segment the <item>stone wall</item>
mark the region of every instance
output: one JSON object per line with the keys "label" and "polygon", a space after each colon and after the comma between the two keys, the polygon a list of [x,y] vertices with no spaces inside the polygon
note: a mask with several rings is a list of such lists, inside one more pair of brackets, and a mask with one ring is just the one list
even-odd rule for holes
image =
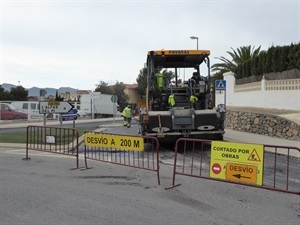
{"label": "stone wall", "polygon": [[292,140],[300,140],[300,125],[297,124],[284,118],[273,115],[245,112],[241,112],[237,111],[227,110],[226,117],[226,127],[233,130],[246,132],[264,135]]}

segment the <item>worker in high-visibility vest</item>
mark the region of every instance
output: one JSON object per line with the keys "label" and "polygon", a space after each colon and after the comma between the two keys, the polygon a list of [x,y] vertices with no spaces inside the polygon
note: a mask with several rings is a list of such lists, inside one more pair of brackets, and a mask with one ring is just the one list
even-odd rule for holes
{"label": "worker in high-visibility vest", "polygon": [[196,96],[192,95],[190,97],[190,102],[192,103],[193,107],[195,107],[195,103],[199,100],[198,99]]}
{"label": "worker in high-visibility vest", "polygon": [[173,107],[175,104],[174,94],[171,94],[168,98],[168,103]]}
{"label": "worker in high-visibility vest", "polygon": [[132,116],[131,107],[129,104],[127,107],[125,107],[122,113],[122,115],[124,118],[124,126],[127,126],[128,129],[131,125],[131,120]]}
{"label": "worker in high-visibility vest", "polygon": [[157,84],[158,89],[161,91],[162,91],[163,87],[163,74],[159,72],[159,73],[156,74]]}
{"label": "worker in high-visibility vest", "polygon": [[198,98],[196,96],[192,95],[190,97],[190,102],[194,103],[198,101]]}

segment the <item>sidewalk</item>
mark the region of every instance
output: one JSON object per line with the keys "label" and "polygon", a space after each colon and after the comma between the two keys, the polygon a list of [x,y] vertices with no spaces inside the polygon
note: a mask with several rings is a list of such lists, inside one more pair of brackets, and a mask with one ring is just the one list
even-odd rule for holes
{"label": "sidewalk", "polygon": [[[225,129],[224,141],[226,138],[226,141],[233,141],[233,137],[235,137],[239,136],[239,140],[240,138],[241,142],[248,143],[256,143],[261,144],[270,145],[287,146],[300,148],[300,142],[298,141],[285,139],[272,137],[269,136],[256,134],[243,132],[231,130],[232,129]],[[241,136],[240,134],[248,134],[244,136],[243,135]],[[253,141],[254,139],[255,141],[255,142]]]}
{"label": "sidewalk", "polygon": [[[255,134],[243,132],[227,129],[226,128],[224,137],[224,141],[232,142],[236,142],[236,138],[237,136],[239,140],[238,142],[244,143],[257,144],[270,145],[275,146],[279,146],[279,148],[277,148],[277,153],[285,155],[287,151],[284,149],[280,148],[280,146],[285,147],[296,148],[300,148],[300,142],[298,141],[276,138],[268,136]],[[290,151],[290,155],[295,157],[300,158],[300,152],[293,149],[294,150]],[[265,151],[274,152],[274,148],[271,148],[265,147]],[[245,135],[242,134],[247,134]]]}

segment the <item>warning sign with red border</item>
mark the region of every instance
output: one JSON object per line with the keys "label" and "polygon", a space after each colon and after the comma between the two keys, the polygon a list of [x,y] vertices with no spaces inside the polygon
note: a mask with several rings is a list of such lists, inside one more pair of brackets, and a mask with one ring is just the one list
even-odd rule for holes
{"label": "warning sign with red border", "polygon": [[[263,145],[228,142],[216,141],[212,141],[211,148],[210,177],[214,178],[223,179],[233,180],[239,182],[248,182],[257,184],[262,186],[263,174],[263,167],[264,149]],[[234,165],[238,165],[237,167]]]}

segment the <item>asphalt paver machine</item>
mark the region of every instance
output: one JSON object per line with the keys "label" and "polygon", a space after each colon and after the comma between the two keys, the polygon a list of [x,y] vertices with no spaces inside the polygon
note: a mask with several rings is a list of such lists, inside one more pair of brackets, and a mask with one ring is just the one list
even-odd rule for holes
{"label": "asphalt paver machine", "polygon": [[[225,115],[226,111],[225,107],[222,103],[216,107],[211,107],[211,101],[212,97],[211,90],[210,59],[209,61],[210,50],[162,50],[148,51],[146,63],[147,75],[146,104],[140,108],[140,128],[142,135],[149,136],[155,136],[161,141],[173,141],[181,137],[185,137],[209,139],[222,140],[224,132]],[[179,79],[178,74],[182,70],[186,71],[190,70],[192,74],[188,74],[188,80]],[[173,76],[167,76],[162,70],[173,72]],[[205,71],[200,71],[206,63]]]}

